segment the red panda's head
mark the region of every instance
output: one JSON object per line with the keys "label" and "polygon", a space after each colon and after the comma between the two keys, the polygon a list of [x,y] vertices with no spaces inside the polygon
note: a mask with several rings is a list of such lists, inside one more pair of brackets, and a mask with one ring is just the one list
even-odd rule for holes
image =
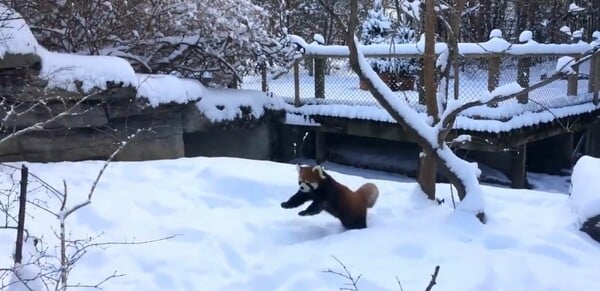
{"label": "red panda's head", "polygon": [[301,165],[297,165],[298,175],[298,183],[300,187],[299,191],[307,193],[316,190],[319,186],[322,181],[326,179],[326,174],[323,167],[320,165],[313,166]]}

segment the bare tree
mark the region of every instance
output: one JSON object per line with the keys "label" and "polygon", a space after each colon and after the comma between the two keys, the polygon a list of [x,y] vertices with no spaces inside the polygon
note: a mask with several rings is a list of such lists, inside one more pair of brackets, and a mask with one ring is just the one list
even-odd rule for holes
{"label": "bare tree", "polygon": [[[41,191],[45,193],[45,198],[35,197],[28,198],[27,204],[43,211],[56,219],[58,224],[58,230],[54,232],[59,244],[58,248],[59,254],[50,254],[47,250],[56,248],[45,244],[38,238],[31,235],[26,230],[27,236],[23,241],[17,240],[17,247],[20,243],[30,246],[22,261],[16,259],[14,268],[0,268],[0,288],[15,284],[37,291],[42,282],[47,289],[66,290],[71,287],[88,287],[99,288],[109,280],[123,275],[116,271],[100,281],[92,284],[71,284],[68,276],[79,260],[93,248],[104,248],[116,245],[132,245],[153,243],[173,238],[175,235],[144,241],[123,241],[119,242],[111,241],[105,242],[99,241],[100,235],[78,239],[70,238],[67,223],[69,217],[81,209],[90,205],[97,186],[106,169],[113,159],[145,129],[140,129],[127,140],[120,143],[119,147],[113,153],[105,162],[94,180],[84,201],[69,203],[68,199],[69,195],[66,182],[63,180],[63,191],[58,190],[34,174],[30,174],[32,178],[31,184],[36,186],[32,191]],[[18,194],[15,174],[19,168],[14,166],[2,164],[0,168],[7,174],[0,176],[8,181],[12,181],[6,189],[0,189],[0,210],[4,217],[4,223],[0,229],[18,229],[15,225],[21,222],[14,214]],[[6,281],[10,275],[11,280]]]}

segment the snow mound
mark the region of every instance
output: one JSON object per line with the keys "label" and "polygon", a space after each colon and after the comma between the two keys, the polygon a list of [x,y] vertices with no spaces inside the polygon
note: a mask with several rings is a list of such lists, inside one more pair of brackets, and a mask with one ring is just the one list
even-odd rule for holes
{"label": "snow mound", "polygon": [[0,58],[3,58],[7,54],[24,54],[35,53],[37,52],[38,44],[30,29],[21,15],[3,4],[0,4]]}
{"label": "snow mound", "polygon": [[577,162],[573,168],[571,198],[575,212],[576,212],[581,222],[583,222],[590,218],[600,214],[600,181],[598,178],[598,173],[600,170],[600,159],[589,156],[582,156]]}

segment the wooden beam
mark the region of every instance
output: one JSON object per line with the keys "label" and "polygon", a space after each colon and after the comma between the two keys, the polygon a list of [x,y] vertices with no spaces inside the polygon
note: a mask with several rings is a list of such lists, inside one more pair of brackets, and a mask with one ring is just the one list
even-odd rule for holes
{"label": "wooden beam", "polygon": [[327,160],[327,150],[326,133],[316,129],[315,134],[315,147],[316,145],[315,159],[317,164],[321,164]]}
{"label": "wooden beam", "polygon": [[527,186],[526,165],[526,149],[527,149],[526,145],[521,145],[515,149],[512,153],[510,176],[511,184],[511,188],[524,188]]}

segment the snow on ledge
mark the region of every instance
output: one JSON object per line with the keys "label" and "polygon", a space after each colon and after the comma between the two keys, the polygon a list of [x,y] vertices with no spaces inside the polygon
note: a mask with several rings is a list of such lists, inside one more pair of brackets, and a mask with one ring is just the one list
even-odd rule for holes
{"label": "snow on ledge", "polygon": [[51,52],[40,46],[38,51],[42,60],[42,68],[40,73],[40,77],[48,81],[48,88],[54,88],[66,90],[72,92],[79,92],[75,81],[83,82],[81,88],[84,94],[90,93],[95,88],[103,90],[107,88],[107,82],[121,83],[125,86],[135,86],[138,82],[134,71],[130,64],[124,59],[118,57],[108,56],[85,55]]}
{"label": "snow on ledge", "polygon": [[284,107],[283,100],[279,97],[273,97],[266,93],[261,91],[233,89],[219,88],[205,88],[204,96],[195,104],[198,110],[213,122],[219,122],[236,119],[243,116],[242,107],[249,108],[251,116],[257,119],[263,116],[266,109],[280,109]]}
{"label": "snow on ledge", "polygon": [[4,58],[5,54],[28,54],[37,52],[38,44],[30,29],[20,14],[4,5],[0,3],[0,58]]}
{"label": "snow on ledge", "polygon": [[571,178],[572,187],[571,192],[571,199],[574,210],[582,223],[588,219],[597,215],[600,215],[600,181],[598,178],[598,174],[600,170],[600,159],[589,156],[582,156],[575,164]]}
{"label": "snow on ledge", "polygon": [[172,75],[160,74],[136,74],[136,83],[137,97],[147,99],[152,107],[174,102],[177,103],[184,103],[196,100],[203,96],[206,91],[204,86],[198,81],[194,79],[180,78]]}

